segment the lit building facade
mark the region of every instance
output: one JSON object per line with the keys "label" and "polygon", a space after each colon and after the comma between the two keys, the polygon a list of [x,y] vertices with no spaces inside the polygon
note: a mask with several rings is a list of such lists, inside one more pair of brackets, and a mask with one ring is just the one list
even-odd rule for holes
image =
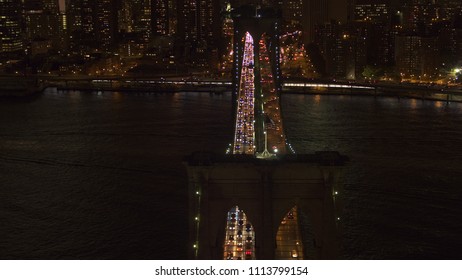
{"label": "lit building facade", "polygon": [[[24,5],[25,41],[30,46],[35,41],[41,42],[46,41],[51,41],[50,48],[53,47],[58,49],[63,47],[61,38],[62,32],[60,24],[61,23],[58,0],[25,0]],[[40,42],[39,45],[43,45]]]}
{"label": "lit building facade", "polygon": [[283,5],[281,7],[283,14],[283,18],[287,21],[293,25],[300,24],[301,24],[303,17],[303,1],[301,0],[289,0]]}
{"label": "lit building facade", "polygon": [[169,26],[169,1],[167,0],[151,0],[152,24],[152,32],[154,36],[159,35],[168,35],[169,31],[170,31]]}
{"label": "lit building facade", "polygon": [[396,67],[403,79],[418,80],[434,79],[438,74],[438,70],[440,65],[439,56],[438,41],[437,37],[425,37],[410,35],[401,35],[396,37]]}
{"label": "lit building facade", "polygon": [[354,8],[354,19],[362,21],[380,21],[385,22],[389,21],[390,17],[390,6],[389,1],[385,0],[356,0]]}
{"label": "lit building facade", "polygon": [[21,25],[22,5],[21,0],[2,0],[0,3],[0,53],[6,53],[19,52],[23,50],[22,31]]}
{"label": "lit building facade", "polygon": [[88,52],[99,51],[110,51],[116,42],[117,22],[117,6],[115,0],[102,0],[98,1],[86,0],[71,0],[68,9],[68,25],[70,34],[71,48],[77,51],[88,53]]}

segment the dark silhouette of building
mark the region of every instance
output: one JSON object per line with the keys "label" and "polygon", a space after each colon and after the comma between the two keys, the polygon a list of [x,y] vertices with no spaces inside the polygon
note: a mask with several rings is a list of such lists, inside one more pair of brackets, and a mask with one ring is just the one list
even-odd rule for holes
{"label": "dark silhouette of building", "polygon": [[178,0],[178,33],[183,45],[183,58],[186,64],[198,66],[208,66],[219,59],[217,50],[218,44],[217,39],[220,38],[220,21],[219,17],[220,9],[219,1],[205,0]]}
{"label": "dark silhouette of building", "polygon": [[117,6],[115,0],[102,0],[98,1],[84,0],[71,0],[68,9],[68,23],[70,34],[71,48],[75,50],[86,53],[96,51],[101,51],[106,52],[110,51],[114,48],[117,36]]}
{"label": "dark silhouette of building", "polygon": [[329,21],[328,12],[328,1],[322,0],[305,0],[304,2],[303,11],[304,15],[302,24],[304,28],[306,41],[308,44],[314,40],[316,25],[324,24]]}

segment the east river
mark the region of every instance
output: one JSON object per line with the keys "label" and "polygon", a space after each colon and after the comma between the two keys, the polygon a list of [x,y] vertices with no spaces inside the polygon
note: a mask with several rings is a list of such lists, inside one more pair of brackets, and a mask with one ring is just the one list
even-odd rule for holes
{"label": "east river", "polygon": [[[59,91],[48,89],[38,98],[26,100],[0,100],[0,259],[185,259],[187,255],[187,180],[182,158],[194,151],[205,150],[223,153],[232,138],[231,94],[216,95],[207,93],[172,93],[166,94]],[[343,225],[343,254],[345,259],[462,259],[462,103],[451,103],[382,97],[296,95],[285,94],[282,107],[287,136],[297,153],[311,153],[322,150],[334,150],[351,157],[345,178]]]}

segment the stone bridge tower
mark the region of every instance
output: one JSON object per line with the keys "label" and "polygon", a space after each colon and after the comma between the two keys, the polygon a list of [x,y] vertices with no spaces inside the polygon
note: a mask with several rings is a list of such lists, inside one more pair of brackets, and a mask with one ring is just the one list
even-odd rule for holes
{"label": "stone bridge tower", "polygon": [[[222,259],[227,257],[223,247],[226,243],[227,213],[237,205],[245,211],[247,220],[251,222],[255,237],[253,241],[255,259],[278,259],[285,253],[289,254],[287,258],[294,257],[293,251],[305,250],[304,258],[323,259],[335,259],[340,257],[340,244],[343,184],[343,171],[347,158],[335,152],[320,152],[310,155],[285,155],[276,160],[259,159],[249,155],[226,155],[222,156],[206,153],[197,153],[186,158],[189,184],[190,259]],[[311,232],[310,240],[295,240],[304,244],[295,244],[285,252],[281,245],[278,249],[278,237],[284,239],[290,237],[278,234],[278,229],[283,226],[288,214],[295,207],[308,218]]]}

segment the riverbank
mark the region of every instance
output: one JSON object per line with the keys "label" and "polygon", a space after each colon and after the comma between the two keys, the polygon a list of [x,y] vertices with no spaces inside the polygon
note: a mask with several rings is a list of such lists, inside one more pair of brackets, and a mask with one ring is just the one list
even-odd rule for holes
{"label": "riverbank", "polygon": [[462,102],[462,91],[449,89],[443,90],[437,90],[421,89],[417,88],[413,89],[402,89],[394,88],[396,89],[382,88],[359,89],[347,88],[316,88],[312,88],[294,89],[294,88],[282,90],[286,93],[317,95],[335,95],[358,96],[388,97],[416,99],[435,101],[452,102]]}
{"label": "riverbank", "polygon": [[0,98],[26,98],[35,96],[43,92],[46,86],[36,78],[23,77],[19,78],[13,77],[0,77]]}
{"label": "riverbank", "polygon": [[[2,77],[0,81],[0,97],[14,97],[21,98],[39,95],[46,87],[56,88],[60,91],[70,90],[79,91],[106,91],[129,92],[171,93],[180,92],[208,92],[218,94],[228,93],[232,91],[231,81],[219,80],[193,80],[177,79],[173,80],[157,79],[123,78],[119,77],[111,78],[92,78],[79,77],[75,78],[57,77],[28,78],[14,79],[10,77]],[[313,82],[296,83],[287,81],[283,86],[282,93],[306,94],[315,95],[344,95],[363,96],[386,97],[407,98],[448,102],[462,102],[462,90],[454,87],[437,87],[407,84],[356,84],[332,82],[317,83]]]}

